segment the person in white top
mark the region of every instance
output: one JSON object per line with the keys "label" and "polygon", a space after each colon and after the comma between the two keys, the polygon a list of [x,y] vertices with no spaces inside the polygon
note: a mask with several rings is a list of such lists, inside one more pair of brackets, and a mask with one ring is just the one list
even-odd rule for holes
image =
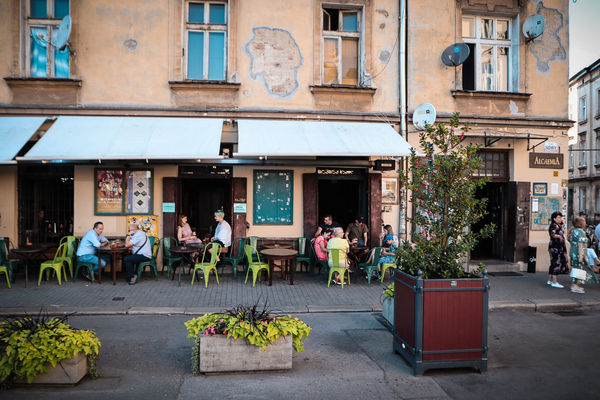
{"label": "person in white top", "polygon": [[141,262],[149,261],[152,257],[152,250],[150,241],[144,231],[140,230],[137,224],[131,223],[133,224],[129,224],[129,233],[126,238],[126,247],[131,248],[132,254],[123,258],[126,269],[128,282],[131,285],[135,284],[137,280],[137,276],[135,272],[135,266]]}
{"label": "person in white top", "polygon": [[231,244],[232,231],[231,227],[228,222],[224,220],[224,212],[220,210],[214,213],[214,218],[218,223],[217,227],[215,231],[215,236],[211,238],[211,242],[218,243],[222,245],[222,252],[227,252]]}

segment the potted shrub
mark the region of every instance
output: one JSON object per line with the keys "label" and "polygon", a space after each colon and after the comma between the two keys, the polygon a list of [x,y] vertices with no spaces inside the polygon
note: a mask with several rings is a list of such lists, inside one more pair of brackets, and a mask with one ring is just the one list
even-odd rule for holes
{"label": "potted shrub", "polygon": [[0,380],[3,386],[8,386],[13,382],[71,384],[77,383],[88,373],[95,379],[98,375],[95,366],[101,344],[94,331],[74,329],[67,324],[67,317],[57,318],[50,318],[41,314],[36,317],[26,316],[0,322]]}
{"label": "potted shrub", "polygon": [[482,162],[477,155],[478,145],[462,143],[469,126],[460,126],[457,112],[448,125],[438,124],[420,132],[420,146],[423,154],[419,155],[413,150],[409,160],[409,168],[401,173],[402,182],[410,193],[415,212],[410,220],[413,228],[410,242],[403,243],[398,250],[398,268],[394,276],[395,285],[394,324],[394,350],[398,352],[412,365],[416,375],[430,368],[473,366],[484,372],[487,365],[487,319],[489,282],[484,273],[482,277],[466,273],[463,265],[467,255],[474,247],[479,238],[491,236],[495,228],[493,224],[487,225],[477,232],[471,230],[472,226],[484,216],[486,199],[476,199],[476,192],[487,180],[474,177]]}
{"label": "potted shrub", "polygon": [[194,345],[192,351],[192,367],[193,373],[267,370],[292,369],[292,350],[299,352],[304,351],[304,345],[302,340],[308,336],[311,330],[309,326],[297,318],[271,314],[266,304],[260,310],[256,304],[252,306],[240,305],[222,313],[210,313],[185,322],[188,333],[188,337],[194,339]]}
{"label": "potted shrub", "polygon": [[389,324],[393,326],[394,322],[394,284],[393,282],[387,286],[384,290],[381,297],[382,307],[382,316]]}

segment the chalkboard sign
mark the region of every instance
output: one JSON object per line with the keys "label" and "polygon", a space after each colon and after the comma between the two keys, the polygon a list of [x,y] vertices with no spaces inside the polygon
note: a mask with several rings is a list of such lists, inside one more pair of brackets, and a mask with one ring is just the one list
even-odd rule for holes
{"label": "chalkboard sign", "polygon": [[293,225],[293,171],[289,170],[254,170],[254,225]]}
{"label": "chalkboard sign", "polygon": [[549,226],[552,213],[556,211],[563,212],[564,215],[562,200],[560,197],[538,197],[532,196],[531,199],[532,202],[531,207],[531,230],[535,231],[540,230],[547,230]]}

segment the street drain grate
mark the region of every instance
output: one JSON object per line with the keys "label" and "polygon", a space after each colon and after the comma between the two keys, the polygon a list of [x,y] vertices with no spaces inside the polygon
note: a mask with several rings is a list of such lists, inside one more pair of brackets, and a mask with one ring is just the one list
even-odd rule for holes
{"label": "street drain grate", "polygon": [[586,315],[584,311],[582,310],[569,310],[567,311],[558,311],[553,313],[564,317],[582,316]]}
{"label": "street drain grate", "polygon": [[123,301],[125,297],[114,297],[113,296],[112,301]]}
{"label": "street drain grate", "polygon": [[516,272],[508,271],[506,272],[488,272],[488,276],[489,275],[497,277],[514,276],[523,276],[523,274]]}

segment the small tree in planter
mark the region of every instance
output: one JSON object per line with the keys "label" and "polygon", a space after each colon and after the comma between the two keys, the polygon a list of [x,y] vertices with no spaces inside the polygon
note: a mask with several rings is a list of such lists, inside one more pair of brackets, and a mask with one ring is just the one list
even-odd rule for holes
{"label": "small tree in planter", "polygon": [[[463,265],[466,256],[473,248],[479,238],[490,236],[496,227],[488,225],[476,233],[469,229],[485,215],[486,200],[475,198],[476,191],[486,183],[486,179],[478,179],[474,177],[482,162],[476,154],[480,146],[461,143],[469,126],[460,126],[457,112],[447,126],[441,124],[430,126],[420,133],[420,146],[424,155],[419,157],[413,149],[409,162],[409,169],[400,175],[402,182],[411,193],[411,198],[416,211],[410,220],[414,226],[411,241],[403,243],[398,250],[399,270],[395,275],[395,296],[394,325],[396,334],[394,349],[404,356],[413,366],[415,375],[429,368],[464,366],[476,366],[483,371],[486,367],[487,321],[487,277],[478,278],[465,272]],[[467,332],[469,327],[473,327],[474,332]]]}

